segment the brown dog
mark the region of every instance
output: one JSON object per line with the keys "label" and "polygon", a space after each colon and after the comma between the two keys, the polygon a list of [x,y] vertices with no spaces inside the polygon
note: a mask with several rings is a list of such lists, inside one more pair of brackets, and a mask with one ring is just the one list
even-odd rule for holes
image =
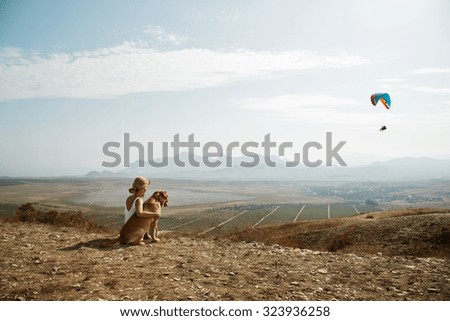
{"label": "brown dog", "polygon": [[[143,241],[144,236],[150,234],[151,239],[154,241],[160,241],[157,237],[157,225],[158,219],[152,218],[146,218],[138,217],[135,212],[121,229],[119,239],[121,244],[135,245],[144,244]],[[143,207],[144,211],[155,212],[159,212],[160,214],[162,208],[168,206],[169,197],[167,191],[156,191],[149,199],[144,202]]]}
{"label": "brown dog", "polygon": [[[156,242],[160,240],[157,237],[157,223],[159,219],[153,218],[146,218],[138,217],[135,212],[123,226],[120,232],[120,236],[113,241],[105,244],[102,246],[112,246],[120,242],[121,244],[130,245],[144,245],[143,238],[150,233],[150,238]],[[169,197],[167,191],[155,191],[151,197],[144,202],[143,207],[144,211],[155,212],[160,213],[162,208],[168,206]]]}

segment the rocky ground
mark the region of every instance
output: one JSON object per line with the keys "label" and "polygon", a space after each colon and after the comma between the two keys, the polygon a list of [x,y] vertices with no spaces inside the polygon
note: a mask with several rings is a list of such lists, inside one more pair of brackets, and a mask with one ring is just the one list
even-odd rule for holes
{"label": "rocky ground", "polygon": [[1,222],[0,227],[0,300],[265,300],[450,300],[450,269],[449,258],[403,256],[387,256],[381,253],[334,253],[264,244],[256,241],[239,241],[227,239],[208,239],[171,233],[161,233],[161,243],[148,243],[143,246],[100,248],[99,244],[116,235],[104,232],[87,232],[83,229],[24,222]]}

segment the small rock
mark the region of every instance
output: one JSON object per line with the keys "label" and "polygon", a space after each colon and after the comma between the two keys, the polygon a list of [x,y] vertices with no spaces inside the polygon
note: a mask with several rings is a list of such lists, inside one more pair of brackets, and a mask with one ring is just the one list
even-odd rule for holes
{"label": "small rock", "polygon": [[301,284],[298,282],[294,281],[289,284],[291,285],[298,286]]}
{"label": "small rock", "polygon": [[327,274],[328,272],[328,270],[326,269],[319,269],[316,271],[322,274]]}

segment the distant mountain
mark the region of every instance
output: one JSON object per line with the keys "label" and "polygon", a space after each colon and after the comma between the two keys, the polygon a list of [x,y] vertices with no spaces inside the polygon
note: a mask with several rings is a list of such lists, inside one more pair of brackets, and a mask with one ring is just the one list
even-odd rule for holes
{"label": "distant mountain", "polygon": [[[176,175],[186,175],[191,176],[192,173],[202,173],[206,172],[210,173],[215,171],[219,172],[223,170],[232,169],[236,170],[240,168],[242,163],[247,164],[253,163],[253,158],[240,156],[241,157],[223,157],[215,159],[213,158],[204,159],[204,158],[195,154],[191,154],[184,152],[175,157],[153,160],[156,164],[167,164],[166,166],[160,167],[151,166],[147,161],[136,161],[130,164],[130,167],[119,172],[121,175],[125,174],[126,176],[137,173],[162,174],[161,173],[167,174],[176,173]],[[255,168],[264,168],[268,167],[269,170],[274,169],[267,166],[266,163],[270,164],[275,163],[276,167],[284,167],[285,161],[278,157],[273,155],[265,161],[263,155],[256,155],[259,159],[259,163]],[[215,162],[220,166],[213,167],[204,165],[208,162]],[[251,168],[245,167],[241,167],[246,170],[251,170]],[[184,167],[176,165],[181,163],[184,164]]]}
{"label": "distant mountain", "polygon": [[407,180],[422,179],[450,178],[450,160],[444,160],[428,158],[420,158],[406,157],[404,158],[398,158],[383,162],[378,162],[371,164],[368,168],[393,179],[409,179]]}
{"label": "distant mountain", "polygon": [[[225,159],[220,159],[222,162],[221,166],[214,168],[205,166],[201,156],[183,153],[179,155],[179,160],[185,163],[185,167],[176,166],[174,158],[166,159],[168,166],[159,168],[153,167],[146,163],[144,167],[140,167],[138,162],[132,163],[130,167],[121,170],[115,173],[108,171],[97,172],[93,171],[85,175],[89,177],[131,177],[142,175],[154,178],[181,179],[206,180],[286,180],[351,181],[361,181],[374,180],[381,181],[404,180],[416,180],[450,178],[450,160],[443,159],[421,158],[406,157],[393,159],[386,161],[377,161],[367,165],[342,167],[338,166],[326,167],[323,163],[320,167],[311,168],[301,164],[293,168],[286,168],[285,161],[273,155],[269,158],[276,163],[276,167],[267,166],[262,156],[258,154],[260,158],[259,165],[251,168],[240,166],[241,162],[249,163],[253,160],[249,157],[238,157],[227,160],[234,166],[227,168]],[[192,161],[200,163],[201,167],[196,167],[189,164],[189,156]],[[161,159],[155,161],[160,163]]]}
{"label": "distant mountain", "polygon": [[349,166],[364,166],[369,165],[375,162],[384,162],[389,160],[393,158],[385,156],[380,156],[373,154],[349,154],[347,155],[342,155],[342,157],[348,165]]}
{"label": "distant mountain", "polygon": [[85,173],[85,177],[90,177],[94,178],[99,177],[113,177],[117,176],[117,174],[111,171],[105,170],[101,171],[91,171],[86,174]]}

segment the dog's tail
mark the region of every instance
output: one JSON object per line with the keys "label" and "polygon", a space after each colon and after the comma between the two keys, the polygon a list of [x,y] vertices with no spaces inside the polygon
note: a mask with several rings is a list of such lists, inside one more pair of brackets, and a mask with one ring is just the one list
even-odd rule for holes
{"label": "dog's tail", "polygon": [[113,247],[119,244],[120,244],[120,237],[113,239],[103,243],[99,245],[100,248]]}

